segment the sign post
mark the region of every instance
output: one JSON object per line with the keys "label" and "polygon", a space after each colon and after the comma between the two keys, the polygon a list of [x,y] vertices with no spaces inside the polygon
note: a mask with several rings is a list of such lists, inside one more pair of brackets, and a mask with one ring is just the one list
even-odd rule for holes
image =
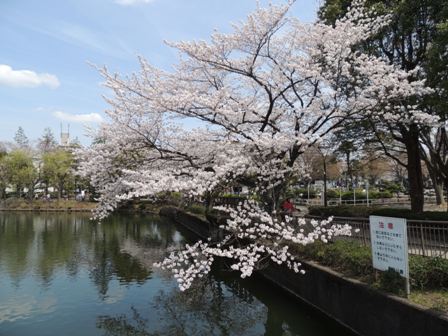
{"label": "sign post", "polygon": [[385,271],[389,269],[393,269],[406,279],[406,295],[410,294],[409,274],[408,251],[407,228],[406,219],[400,218],[373,216],[370,216],[370,228],[372,251],[373,267],[378,270]]}

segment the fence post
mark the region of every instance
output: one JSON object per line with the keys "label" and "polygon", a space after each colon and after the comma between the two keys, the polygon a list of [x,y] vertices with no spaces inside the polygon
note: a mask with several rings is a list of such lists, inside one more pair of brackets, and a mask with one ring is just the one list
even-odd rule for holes
{"label": "fence post", "polygon": [[370,223],[368,222],[366,226],[364,221],[360,222],[362,223],[362,233],[364,246],[368,246],[367,242],[366,233],[366,228],[368,228],[369,229],[369,233],[370,233],[370,226],[369,228]]}
{"label": "fence post", "polygon": [[420,239],[421,243],[422,251],[423,256],[426,256],[425,242],[424,239],[424,232],[422,223],[419,223],[420,229]]}

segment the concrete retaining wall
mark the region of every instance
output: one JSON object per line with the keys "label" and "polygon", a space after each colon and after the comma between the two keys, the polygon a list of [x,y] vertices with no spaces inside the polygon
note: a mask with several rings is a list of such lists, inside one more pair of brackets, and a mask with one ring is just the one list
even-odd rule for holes
{"label": "concrete retaining wall", "polygon": [[[378,292],[355,280],[349,279],[329,269],[313,263],[303,263],[307,274],[299,275],[281,266],[274,265],[258,273],[267,280],[318,309],[327,315],[361,335],[366,336],[420,336],[424,335],[433,336],[448,336],[448,316],[444,314],[438,314],[399,298]],[[165,208],[161,210],[160,215],[171,218],[203,239],[209,236],[212,228],[209,223],[175,208]]]}

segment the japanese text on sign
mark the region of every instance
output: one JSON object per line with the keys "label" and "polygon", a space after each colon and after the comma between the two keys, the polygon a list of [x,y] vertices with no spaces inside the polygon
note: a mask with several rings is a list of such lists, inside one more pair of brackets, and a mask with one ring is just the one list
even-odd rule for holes
{"label": "japanese text on sign", "polygon": [[407,238],[406,219],[388,217],[370,216],[370,229],[372,249],[373,267],[376,269],[384,271],[390,268],[394,269],[403,277],[408,278],[408,245]]}

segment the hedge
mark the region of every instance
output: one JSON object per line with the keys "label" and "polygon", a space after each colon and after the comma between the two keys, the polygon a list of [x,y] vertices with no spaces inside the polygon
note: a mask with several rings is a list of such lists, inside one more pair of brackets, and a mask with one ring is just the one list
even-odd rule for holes
{"label": "hedge", "polygon": [[[302,246],[295,247],[295,254],[304,259],[317,261],[321,264],[335,269],[346,275],[360,277],[375,286],[388,291],[395,292],[402,290],[403,281],[396,272],[381,272],[378,281],[375,280],[370,248],[366,247],[355,241],[345,240],[337,240],[328,244],[318,243]],[[421,256],[409,255],[410,281],[413,288],[424,290],[441,289],[448,289],[448,260],[441,258],[432,258]]]}
{"label": "hedge", "polygon": [[[388,198],[392,198],[393,196],[390,192],[386,191],[379,191],[371,190],[373,191],[369,191],[369,199],[377,199]],[[342,200],[352,200],[354,199],[353,195],[353,191],[349,191],[347,192],[343,192],[341,196]],[[357,200],[363,199],[367,199],[367,193],[356,189],[355,194]]]}
{"label": "hedge", "polygon": [[427,211],[419,213],[415,213],[409,209],[397,208],[387,208],[375,206],[370,207],[364,206],[341,206],[329,207],[315,206],[309,208],[309,214],[314,216],[327,217],[331,216],[342,217],[361,217],[366,218],[371,215],[375,215],[420,220],[448,221],[448,212],[431,211]]}

